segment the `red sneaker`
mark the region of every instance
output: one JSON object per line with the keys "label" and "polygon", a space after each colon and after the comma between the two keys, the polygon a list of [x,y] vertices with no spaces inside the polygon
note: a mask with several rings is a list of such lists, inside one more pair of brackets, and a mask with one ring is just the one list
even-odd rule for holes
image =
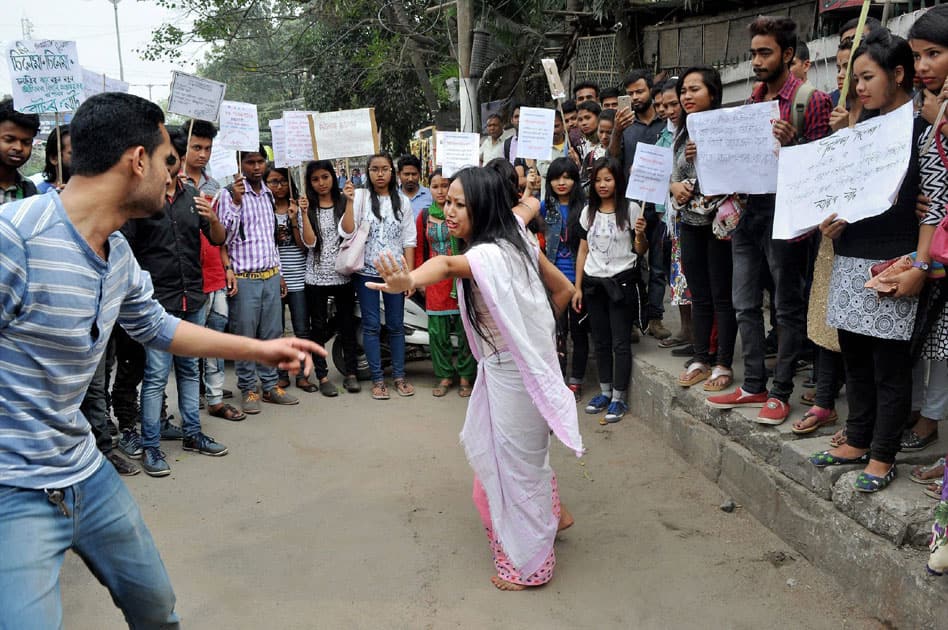
{"label": "red sneaker", "polygon": [[776,398],[771,397],[767,399],[766,403],[756,419],[757,423],[776,426],[784,422],[788,416],[790,411],[789,404]]}
{"label": "red sneaker", "polygon": [[745,392],[741,387],[732,392],[709,397],[706,402],[711,408],[725,409],[729,409],[737,407],[762,407],[767,403],[769,394],[766,391],[758,394],[752,394]]}
{"label": "red sneaker", "polygon": [[583,389],[582,384],[569,384],[568,388],[574,395],[575,400],[577,401],[581,400],[582,396],[582,391]]}

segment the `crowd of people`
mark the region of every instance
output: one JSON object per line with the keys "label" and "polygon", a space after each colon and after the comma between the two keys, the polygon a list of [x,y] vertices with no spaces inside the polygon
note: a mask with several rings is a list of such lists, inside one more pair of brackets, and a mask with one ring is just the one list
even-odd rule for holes
{"label": "crowd of people", "polygon": [[[180,440],[182,450],[223,457],[229,450],[203,431],[199,411],[234,422],[263,411],[264,404],[298,405],[298,393],[338,397],[322,347],[335,336],[344,360],[342,387],[351,395],[361,391],[354,310],[357,299],[373,400],[416,394],[405,370],[405,300],[420,299],[427,313],[436,396],[471,397],[461,441],[476,474],[474,496],[494,553],[497,588],[519,591],[552,578],[554,534],[571,524],[547,458],[551,434],[581,455],[575,401],[605,424],[619,422],[636,404],[629,398],[633,346],[644,333],[687,362],[676,380],[682,388],[701,386],[713,408],[760,407],[757,423],[774,426],[790,418],[797,372],[812,370],[792,432],[805,435],[839,421],[834,404],[844,384],[849,404],[847,422],[810,461],[816,467],[860,465],[856,490],[877,493],[896,478],[896,454],[934,445],[948,402],[948,292],[929,248],[948,206],[948,161],[937,112],[948,93],[948,6],[922,14],[904,40],[871,20],[861,41],[853,42],[854,25],[845,25],[838,44],[839,88],[851,70],[851,92],[826,94],[805,82],[810,58],[790,18],[760,16],[748,26],[755,86],[746,102],[778,102],[773,134],[782,147],[816,141],[851,124],[915,103],[911,163],[890,210],[851,224],[830,214],[815,231],[793,240],[773,239],[775,195],[705,195],[695,165],[702,148],[688,137],[687,116],[724,106],[720,72],[700,65],[657,81],[647,70],[632,70],[619,89],[581,82],[556,112],[550,161],[517,157],[519,106],[487,118],[481,165],[450,176],[435,170],[423,187],[418,157],[375,154],[348,177],[327,160],[306,163],[301,182],[268,162],[266,148],[238,153],[240,172],[225,188],[206,171],[217,130],[199,119],[166,131],[160,109],[134,96],[107,94],[94,97],[49,138],[41,191],[21,175],[40,121],[0,102],[0,240],[0,335],[20,350],[0,373],[0,386],[10,393],[0,404],[0,465],[0,502],[24,512],[0,510],[0,609],[31,612],[7,550],[27,532],[40,502],[68,516],[77,507],[81,483],[131,506],[132,516],[116,526],[146,529],[115,474],[146,473],[157,478],[171,473],[160,441]],[[173,594],[149,535],[122,552],[151,566],[148,603],[123,585],[119,548],[103,552],[100,541],[67,539],[60,547],[77,547],[108,585],[129,619],[174,622]],[[665,204],[638,203],[624,198],[627,178],[640,143],[671,148],[674,166]],[[948,500],[943,457],[911,473],[935,499]],[[867,286],[881,263],[910,256],[908,268]],[[598,392],[584,393],[591,335],[596,357]],[[180,425],[167,410],[165,390],[174,367]],[[675,334],[663,325],[666,291],[681,315]],[[224,357],[235,361],[237,392],[224,389]],[[733,369],[739,336],[744,369],[739,387]],[[937,551],[948,545],[947,522],[937,523]],[[358,244],[356,263],[343,270],[339,261]],[[382,321],[392,372],[386,382]],[[38,373],[43,385],[22,386]]]}

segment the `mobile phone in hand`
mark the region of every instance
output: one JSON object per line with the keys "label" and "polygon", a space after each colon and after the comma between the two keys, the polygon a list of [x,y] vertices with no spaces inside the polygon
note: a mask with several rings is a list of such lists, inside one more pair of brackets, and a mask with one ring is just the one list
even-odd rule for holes
{"label": "mobile phone in hand", "polygon": [[631,96],[627,95],[620,95],[618,98],[618,109],[621,110],[627,108],[631,109]]}

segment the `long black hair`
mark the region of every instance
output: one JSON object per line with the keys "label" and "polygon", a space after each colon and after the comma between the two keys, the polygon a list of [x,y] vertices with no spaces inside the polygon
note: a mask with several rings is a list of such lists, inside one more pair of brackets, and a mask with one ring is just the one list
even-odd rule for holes
{"label": "long black hair", "polygon": [[886,72],[892,81],[897,67],[902,66],[904,75],[901,89],[910,94],[913,89],[915,72],[914,65],[914,54],[908,42],[901,37],[892,34],[886,29],[879,29],[871,32],[864,38],[857,49],[853,53],[850,60],[850,68],[853,68],[857,58],[866,54]]}
{"label": "long black hair", "polygon": [[[494,158],[485,164],[484,168],[492,170],[500,175],[502,180],[507,184],[505,187],[512,208],[518,205],[520,201],[519,176],[514,167],[509,161],[503,158]],[[536,234],[541,231],[541,226],[538,217],[533,217],[526,225],[527,229]]]}
{"label": "long black hair", "polygon": [[[272,171],[284,176],[288,183],[288,199],[297,199],[299,196],[298,189],[288,169],[284,167],[278,167],[268,166],[264,173],[263,180],[265,185],[267,179]],[[184,155],[182,155],[182,160],[184,159]]]}
{"label": "long black hair", "polygon": [[940,46],[948,47],[948,5],[938,5],[931,8],[919,17],[914,23],[908,32],[907,39],[919,39],[929,41]]}
{"label": "long black hair", "polygon": [[[391,178],[388,187],[388,191],[394,216],[399,222],[402,218],[401,195],[398,185],[394,161],[390,155],[386,153],[378,153],[370,157],[367,163],[370,168],[373,160],[380,159],[386,160],[390,169]],[[381,210],[380,201],[371,178],[371,172],[366,187],[369,191],[371,198],[371,203],[372,211],[376,218],[381,222]]]}
{"label": "long black hair", "polygon": [[575,252],[574,245],[578,250],[578,230],[576,229],[582,210],[586,203],[586,197],[580,179],[580,173],[578,168],[571,158],[561,157],[554,160],[549,166],[546,177],[545,204],[547,217],[550,217],[551,212],[559,212],[560,199],[553,189],[554,181],[565,175],[573,180],[574,184],[569,197],[567,214],[563,219],[566,225],[568,240],[567,244],[570,250]]}
{"label": "long black hair", "polygon": [[628,201],[625,197],[626,180],[619,162],[610,156],[604,156],[594,162],[592,166],[589,187],[589,197],[587,207],[587,224],[591,226],[596,214],[600,209],[602,200],[595,189],[595,181],[600,170],[608,170],[612,175],[615,181],[615,188],[614,193],[616,226],[620,229],[631,229]]}
{"label": "long black hair", "polygon": [[[471,225],[471,233],[468,239],[462,241],[462,251],[475,245],[488,243],[509,246],[522,261],[526,272],[531,275],[531,281],[539,279],[538,261],[534,262],[534,258],[529,247],[523,237],[515,215],[511,209],[509,183],[494,169],[472,167],[463,169],[456,174],[455,179],[460,182],[464,195],[464,202]],[[472,280],[465,278],[462,282],[467,315],[476,333],[493,349],[497,349],[493,339],[485,329],[481,318],[477,311],[473,289]]]}
{"label": "long black hair", "polygon": [[304,190],[309,203],[308,216],[316,238],[314,253],[318,259],[321,252],[323,239],[319,223],[319,196],[311,184],[311,179],[314,173],[319,170],[327,171],[332,179],[330,193],[333,204],[334,223],[337,225],[345,211],[346,201],[341,193],[335,169],[329,160],[317,160],[308,163],[305,170]]}
{"label": "long black hair", "polygon": [[[58,135],[57,130],[54,126],[47,139],[45,146],[45,165],[43,171],[44,180],[51,183],[57,182],[57,167],[52,159],[62,159],[58,156],[60,140],[59,135],[64,141],[69,135],[69,125],[60,125]],[[62,174],[63,184],[68,183],[70,176],[69,168],[64,163],[62,166]]]}
{"label": "long black hair", "polygon": [[[709,110],[721,108],[723,97],[723,87],[720,73],[714,68],[707,66],[693,66],[683,72],[675,85],[675,91],[680,103],[685,78],[692,74],[699,74],[703,83],[707,89],[711,100]],[[689,138],[687,127],[687,112],[681,107],[674,147],[676,151],[684,146]]]}

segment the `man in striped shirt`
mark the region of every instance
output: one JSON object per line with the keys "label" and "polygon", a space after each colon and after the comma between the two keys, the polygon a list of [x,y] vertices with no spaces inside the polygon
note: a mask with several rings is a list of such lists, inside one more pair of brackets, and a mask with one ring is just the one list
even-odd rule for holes
{"label": "man in striped shirt", "polygon": [[179,627],[172,587],[152,538],[130,493],[97,449],[90,426],[78,409],[116,322],[143,345],[182,354],[260,361],[296,372],[304,361],[307,373],[311,367],[310,351],[325,352],[313,342],[292,338],[264,342],[214,332],[169,316],[154,298],[149,276],[140,269],[118,228],[129,219],[150,217],[162,211],[172,149],[160,108],[132,94],[106,93],[89,98],[76,112],[70,130],[73,146],[72,178],[63,191],[29,198],[0,206],[0,468],[0,628],[55,628],[63,625],[58,576],[67,549],[76,551],[110,592],[131,627]]}
{"label": "man in striped shirt", "polygon": [[[271,192],[263,181],[266,165],[265,148],[261,145],[258,152],[239,152],[242,177],[222,191],[218,211],[220,219],[227,233],[225,242],[237,281],[237,291],[229,300],[230,329],[232,333],[265,340],[279,338],[283,335],[282,299],[286,294],[286,286],[282,279],[279,253],[275,241],[274,199]],[[251,361],[236,361],[235,366],[238,386],[242,393],[242,409],[245,414],[260,414],[260,397],[257,392],[258,380],[263,392],[263,402],[286,405],[298,404],[298,399],[279,387],[277,369]]]}

